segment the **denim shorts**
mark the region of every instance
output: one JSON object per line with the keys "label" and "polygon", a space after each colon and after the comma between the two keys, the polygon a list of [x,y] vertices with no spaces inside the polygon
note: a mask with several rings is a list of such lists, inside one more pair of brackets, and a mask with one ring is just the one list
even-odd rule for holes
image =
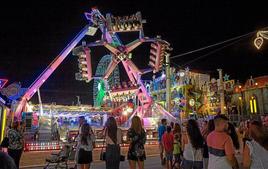
{"label": "denim shorts", "polygon": [[166,156],[166,160],[171,161],[173,160],[173,152],[169,152],[171,153],[166,153],[165,156]]}

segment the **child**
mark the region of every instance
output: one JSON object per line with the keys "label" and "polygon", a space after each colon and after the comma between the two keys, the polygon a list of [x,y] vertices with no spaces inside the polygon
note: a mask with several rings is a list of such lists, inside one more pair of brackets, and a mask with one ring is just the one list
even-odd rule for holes
{"label": "child", "polygon": [[175,164],[174,164],[176,168],[180,168],[179,167],[181,161],[180,157],[181,153],[181,148],[180,137],[178,133],[177,132],[174,136],[174,140],[173,153],[175,160]]}
{"label": "child", "polygon": [[162,137],[162,144],[164,148],[166,155],[165,153],[166,157],[167,163],[166,162],[167,169],[171,169],[172,168],[173,152],[174,137],[172,133],[171,132],[171,127],[169,126],[167,126],[167,130]]}

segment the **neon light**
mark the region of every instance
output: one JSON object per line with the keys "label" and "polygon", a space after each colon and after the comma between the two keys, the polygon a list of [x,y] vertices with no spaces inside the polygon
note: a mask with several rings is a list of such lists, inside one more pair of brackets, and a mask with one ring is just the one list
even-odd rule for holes
{"label": "neon light", "polygon": [[6,104],[6,101],[0,97],[0,101],[4,104]]}
{"label": "neon light", "polygon": [[251,99],[250,101],[250,108],[252,114],[253,112],[253,103]]}
{"label": "neon light", "polygon": [[263,44],[263,40],[264,41],[262,37],[257,37],[254,41],[254,43],[255,47],[259,50]]}
{"label": "neon light", "polygon": [[[53,61],[31,85],[26,92],[22,98],[16,110],[16,115],[19,116],[28,101],[50,76],[63,61],[78,43],[86,34],[93,35],[95,34],[97,28],[101,28],[100,29],[102,33],[102,38],[100,44],[109,50],[112,54],[112,60],[109,65],[103,77],[106,85],[106,81],[119,63],[122,62],[127,73],[129,78],[133,84],[139,86],[136,94],[141,105],[137,108],[134,114],[141,114],[141,117],[143,117],[145,112],[148,110],[153,103],[152,97],[148,93],[141,79],[141,75],[142,73],[132,61],[129,59],[133,56],[129,53],[145,41],[152,42],[152,51],[156,46],[156,52],[150,52],[155,59],[151,60],[153,71],[156,72],[160,71],[162,69],[165,55],[169,55],[169,53],[172,49],[169,43],[160,39],[162,38],[159,36],[151,40],[147,38],[143,39],[144,35],[143,35],[141,14],[138,12],[135,16],[135,21],[139,22],[139,25],[129,25],[128,22],[126,27],[125,22],[115,29],[128,29],[133,26],[135,30],[136,29],[140,29],[140,39],[137,40],[127,45],[123,45],[118,37],[114,33],[118,31],[113,31],[108,28],[114,26],[109,24],[108,17],[105,18],[97,9],[92,9],[91,13],[85,13],[86,18],[89,20],[89,24],[71,41]],[[92,78],[91,59],[90,51],[89,49],[85,51],[87,55],[81,55],[80,57],[86,57],[86,62],[80,64],[87,64],[88,67],[84,66],[80,68],[82,73],[78,75],[87,79],[87,83]],[[100,95],[97,100],[103,100],[103,95],[105,91],[100,90],[99,93]],[[167,114],[176,120],[169,112],[167,112],[162,108],[164,110],[160,110],[163,114]],[[186,68],[186,73],[188,72]],[[91,27],[94,26],[95,28]]]}
{"label": "neon light", "polygon": [[20,115],[27,100],[30,100],[33,95],[35,94],[35,90],[41,87],[43,84],[57,68],[65,59],[72,50],[80,41],[86,34],[88,30],[89,25],[86,25],[66,47],[61,52],[53,61],[42,73],[31,85],[26,92],[22,98],[23,98],[16,110],[15,113],[16,116]]}
{"label": "neon light", "polygon": [[2,124],[1,137],[1,143],[4,137],[5,128],[6,124],[6,117],[7,109],[5,108],[3,112],[3,117],[2,122],[3,120]]}
{"label": "neon light", "polygon": [[8,81],[8,79],[0,79],[0,89],[1,89],[5,86]]}
{"label": "neon light", "polygon": [[267,41],[268,37],[268,31],[267,30],[265,31],[259,31],[257,32],[257,36],[254,41],[254,43],[255,47],[259,50],[263,44],[265,38]]}
{"label": "neon light", "polygon": [[256,99],[253,100],[254,109],[254,113],[257,113],[257,108]]}
{"label": "neon light", "polygon": [[103,100],[105,96],[106,91],[104,81],[102,80],[100,82],[99,80],[98,89],[97,99],[96,97],[97,104],[95,105],[100,106],[103,104]]}

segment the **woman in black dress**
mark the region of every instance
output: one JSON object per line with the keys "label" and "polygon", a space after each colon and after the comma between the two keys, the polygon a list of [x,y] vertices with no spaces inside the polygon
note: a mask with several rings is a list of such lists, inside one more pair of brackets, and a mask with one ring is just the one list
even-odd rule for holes
{"label": "woman in black dress", "polygon": [[77,144],[78,154],[77,161],[79,169],[90,169],[90,165],[92,162],[92,153],[93,149],[95,146],[95,138],[94,134],[90,125],[86,123],[84,123],[81,127],[81,132],[79,133],[78,140],[78,146]]}
{"label": "woman in black dress", "polygon": [[144,145],[146,141],[146,134],[144,129],[143,129],[141,121],[139,117],[138,116],[134,116],[132,119],[132,123],[130,128],[128,131],[127,135],[130,142],[130,144],[128,152],[128,157],[130,169],[136,169],[136,163],[138,163],[138,168],[140,169],[144,169],[144,160],[146,160]]}
{"label": "woman in black dress", "polygon": [[116,121],[114,117],[109,117],[106,123],[106,130],[105,135],[106,139],[106,169],[119,169],[120,167],[120,145],[122,142],[122,134],[121,129],[118,128],[117,125]]}

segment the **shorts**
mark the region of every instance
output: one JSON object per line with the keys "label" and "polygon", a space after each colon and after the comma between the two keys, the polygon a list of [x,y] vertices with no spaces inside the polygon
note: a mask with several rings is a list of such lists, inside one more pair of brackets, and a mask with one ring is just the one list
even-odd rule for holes
{"label": "shorts", "polygon": [[173,154],[174,158],[175,158],[175,162],[180,163],[181,163],[182,159],[181,161],[181,155],[179,154]]}
{"label": "shorts", "polygon": [[166,159],[168,161],[172,161],[173,159],[173,152],[169,152],[171,153],[165,153]]}
{"label": "shorts", "polygon": [[79,149],[78,154],[78,164],[90,164],[92,161],[92,151],[86,151],[83,149]]}

